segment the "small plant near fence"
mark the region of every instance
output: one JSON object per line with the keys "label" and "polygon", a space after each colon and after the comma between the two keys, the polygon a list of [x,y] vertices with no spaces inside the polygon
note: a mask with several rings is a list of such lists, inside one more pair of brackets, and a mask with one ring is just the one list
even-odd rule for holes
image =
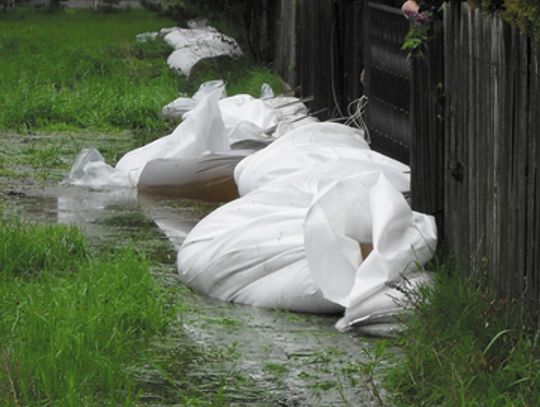
{"label": "small plant near fence", "polygon": [[[467,0],[468,4],[474,8],[478,8],[488,13],[498,13],[505,21],[511,25],[519,28],[521,32],[528,35],[540,44],[540,3],[536,0]],[[424,57],[424,49],[431,35],[431,28],[430,21],[441,17],[444,10],[445,1],[441,0],[417,0],[422,12],[417,19],[413,19],[410,30],[405,39],[402,48],[408,51],[411,57]],[[459,2],[464,0],[451,0],[449,1]]]}
{"label": "small plant near fence", "polygon": [[470,274],[460,270],[456,265],[438,267],[435,287],[417,299],[415,308],[406,322],[407,330],[398,341],[403,352],[386,372],[385,387],[393,393],[392,405],[439,406],[475,405],[484,406],[496,405],[533,406],[540,400],[540,353],[538,347],[538,335],[533,336],[524,328],[515,305],[490,295],[481,272]]}

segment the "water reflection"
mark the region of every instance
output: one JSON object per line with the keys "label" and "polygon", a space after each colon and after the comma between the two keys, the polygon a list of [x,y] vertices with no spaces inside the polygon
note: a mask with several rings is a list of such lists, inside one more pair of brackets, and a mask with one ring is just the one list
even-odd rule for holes
{"label": "water reflection", "polygon": [[[158,350],[165,346],[169,354],[177,354],[171,348],[180,352],[194,341],[204,349],[228,349],[235,352],[233,366],[201,363],[190,367],[189,379],[201,386],[219,376],[226,377],[234,369],[260,384],[262,392],[256,394],[256,405],[308,405],[313,406],[376,405],[362,378],[361,366],[368,361],[365,350],[372,350],[376,343],[372,340],[338,332],[333,328],[336,318],[293,314],[288,312],[258,309],[225,303],[203,296],[181,287],[176,277],[175,259],[177,250],[189,230],[214,206],[194,201],[163,198],[139,194],[132,190],[94,191],[71,187],[60,187],[31,193],[12,201],[11,212],[22,215],[25,219],[79,225],[94,245],[106,247],[120,246],[129,242],[142,249],[161,264],[156,274],[167,285],[178,288],[176,298],[182,305],[182,314],[172,326],[165,343],[156,344]],[[159,395],[160,405],[174,405],[179,400],[165,385],[166,380],[148,366],[144,366],[138,376],[149,403],[155,401],[150,395]],[[253,402],[253,394],[249,395],[243,389],[238,389],[238,406]]]}

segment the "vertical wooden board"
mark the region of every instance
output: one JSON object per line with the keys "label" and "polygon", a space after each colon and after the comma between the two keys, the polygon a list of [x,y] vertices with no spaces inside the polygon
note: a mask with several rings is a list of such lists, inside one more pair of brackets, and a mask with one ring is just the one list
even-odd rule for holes
{"label": "vertical wooden board", "polygon": [[343,75],[343,89],[341,90],[344,106],[363,94],[363,87],[360,80],[361,71],[364,66],[362,52],[364,43],[363,40],[362,23],[363,15],[363,1],[359,0],[355,1],[344,1],[338,2],[341,8],[340,19],[342,22],[342,41]]}
{"label": "vertical wooden board", "polygon": [[[511,61],[509,68],[507,97],[509,98],[508,110],[505,115],[506,131],[505,137],[501,138],[500,161],[501,168],[498,181],[501,187],[497,202],[501,208],[501,216],[500,221],[505,235],[505,239],[501,239],[499,246],[499,260],[505,265],[504,256],[505,253],[513,253],[515,249],[514,243],[515,235],[515,231],[513,227],[513,209],[509,204],[510,197],[514,194],[512,181],[514,169],[513,164],[513,152],[515,132],[516,96],[517,76],[518,78],[517,70],[518,56],[516,50],[516,35],[515,30],[510,30],[509,53],[509,61]],[[510,294],[510,274],[516,270],[506,270],[506,272],[495,273],[493,280],[497,282],[497,290],[504,297],[509,298]],[[502,268],[495,271],[502,271]]]}
{"label": "vertical wooden board", "polygon": [[[516,173],[516,153],[519,124],[519,103],[521,59],[519,44],[519,33],[514,28],[511,33],[511,57],[512,65],[511,88],[510,92],[511,96],[511,104],[508,116],[509,121],[508,132],[506,139],[504,156],[504,166],[506,170],[504,174],[504,188],[501,195],[501,205],[503,209],[502,226],[505,231],[507,240],[500,247],[500,260],[507,269],[503,271],[502,266],[498,271],[500,284],[499,291],[507,298],[513,297],[514,279],[514,275],[521,272],[516,267],[518,262],[517,255],[518,248],[516,240],[518,239],[516,227],[517,221],[516,216],[516,212],[519,202],[517,202]],[[509,260],[508,253],[512,253],[511,262],[504,260]]]}
{"label": "vertical wooden board", "polygon": [[482,147],[484,151],[481,158],[484,166],[483,179],[478,180],[485,186],[483,208],[485,215],[482,220],[484,227],[484,235],[486,239],[485,246],[485,262],[481,262],[492,270],[496,266],[497,260],[492,248],[497,238],[493,233],[495,225],[493,224],[494,202],[496,198],[494,187],[494,172],[495,162],[493,151],[496,134],[495,125],[498,115],[498,107],[494,102],[495,97],[494,93],[497,86],[496,76],[493,72],[493,67],[498,68],[498,61],[492,57],[493,44],[498,42],[497,33],[492,30],[493,25],[493,21],[486,21],[484,25],[485,36],[489,39],[489,47],[487,45],[484,53],[485,63],[486,86],[488,87],[488,92],[484,95],[486,108],[489,113],[488,117],[483,119],[485,122],[485,130],[486,144]]}
{"label": "vertical wooden board", "polygon": [[533,249],[534,261],[532,265],[532,272],[534,276],[532,295],[535,302],[535,306],[537,327],[540,326],[540,252],[537,247],[540,243],[540,172],[539,168],[540,158],[540,147],[538,141],[540,123],[540,48],[536,47],[534,53],[534,69],[533,71],[535,83],[534,89],[533,87],[535,108],[531,112],[534,117],[534,124],[531,128],[531,138],[534,138],[535,148],[535,153],[534,157],[535,169],[534,190],[531,197],[535,209],[532,214],[534,216],[532,245]]}
{"label": "vertical wooden board", "polygon": [[296,74],[297,66],[297,55],[296,44],[298,32],[297,27],[297,13],[298,3],[293,1],[285,0],[276,1],[279,6],[277,12],[275,52],[274,66],[286,82],[293,88],[297,86],[297,78]]}
{"label": "vertical wooden board", "polygon": [[443,226],[441,219],[443,204],[444,187],[443,180],[444,172],[443,155],[444,131],[442,119],[442,108],[438,93],[440,92],[439,85],[443,79],[442,68],[444,63],[442,22],[435,22],[433,38],[429,43],[425,59],[417,58],[413,59],[411,86],[413,90],[411,100],[411,177],[412,205],[415,210],[437,216],[439,231],[442,239]]}
{"label": "vertical wooden board", "polygon": [[453,192],[453,183],[451,175],[452,155],[452,146],[456,129],[456,108],[454,105],[456,97],[455,90],[453,87],[454,78],[456,71],[453,63],[455,58],[454,51],[454,46],[457,39],[456,20],[455,16],[456,12],[455,7],[452,3],[448,3],[446,11],[443,18],[444,33],[445,69],[445,90],[446,94],[445,115],[444,164],[444,173],[443,177],[444,193],[444,240],[451,250],[454,248],[454,234],[455,228],[453,224],[455,209],[452,204]]}
{"label": "vertical wooden board", "polygon": [[490,219],[492,241],[490,245],[490,259],[498,259],[502,243],[500,218],[501,220],[501,211],[499,202],[502,191],[500,180],[500,174],[501,170],[499,164],[501,151],[500,144],[500,140],[504,139],[507,135],[506,124],[507,119],[508,97],[507,92],[508,88],[507,83],[508,74],[507,59],[506,55],[507,49],[506,33],[504,28],[501,24],[494,32],[497,37],[496,61],[497,73],[497,84],[496,103],[494,121],[495,122],[494,131],[490,154],[492,158],[491,179],[493,203],[491,206],[492,213]]}
{"label": "vertical wooden board", "polygon": [[493,74],[492,79],[492,91],[488,98],[492,101],[492,107],[493,117],[489,142],[486,148],[486,154],[489,160],[489,165],[486,182],[488,186],[488,196],[490,200],[486,208],[487,212],[486,220],[487,230],[487,235],[490,236],[490,241],[487,247],[487,256],[491,264],[498,256],[499,252],[497,248],[501,239],[501,230],[498,220],[498,212],[496,201],[498,199],[497,176],[497,162],[498,158],[497,153],[497,143],[500,138],[504,137],[504,132],[503,127],[505,107],[505,72],[506,66],[504,46],[504,30],[498,19],[491,27],[491,34],[492,40],[490,62]]}
{"label": "vertical wooden board", "polygon": [[465,16],[463,30],[463,37],[461,38],[458,50],[464,50],[466,53],[463,58],[463,78],[466,80],[464,84],[455,83],[454,86],[462,86],[465,88],[463,94],[463,101],[459,100],[462,124],[462,131],[456,135],[456,149],[455,153],[456,165],[453,172],[462,179],[456,182],[457,201],[459,210],[458,219],[459,232],[457,246],[459,257],[465,268],[470,269],[470,258],[471,248],[469,214],[470,214],[469,201],[470,188],[468,172],[469,172],[468,154],[469,140],[472,130],[472,118],[471,105],[473,101],[473,85],[470,81],[474,74],[473,69],[474,64],[470,57],[473,52],[473,48],[471,39],[473,28],[473,14],[467,6],[463,4],[461,9]]}
{"label": "vertical wooden board", "polygon": [[[311,106],[313,111],[324,109],[332,109],[334,103],[332,95],[332,77],[337,78],[338,82],[341,75],[339,61],[334,60],[334,46],[333,42],[335,38],[335,12],[332,0],[301,0],[298,7],[299,19],[298,36],[297,68],[298,82],[301,87],[302,97],[313,96],[315,99]],[[318,115],[322,119],[328,118],[328,112]]]}
{"label": "vertical wooden board", "polygon": [[467,128],[463,144],[466,148],[466,155],[465,178],[467,183],[468,193],[468,199],[466,203],[468,210],[468,217],[467,221],[469,226],[468,240],[469,248],[467,255],[469,262],[469,267],[475,272],[478,262],[478,257],[481,256],[481,241],[482,237],[479,232],[478,217],[478,207],[482,203],[478,191],[478,156],[479,152],[478,145],[483,135],[480,125],[484,119],[479,117],[480,113],[487,113],[479,110],[480,104],[479,96],[480,86],[480,75],[481,63],[480,42],[482,24],[481,16],[476,9],[470,13],[471,17],[469,21],[470,34],[468,62],[469,70],[467,74],[468,104],[468,113]]}
{"label": "vertical wooden board", "polygon": [[515,272],[511,277],[511,291],[514,298],[519,298],[523,292],[526,273],[525,270],[527,253],[525,249],[528,231],[528,225],[526,221],[527,204],[526,183],[528,182],[527,177],[527,151],[528,145],[527,113],[530,108],[527,95],[529,86],[529,64],[528,39],[525,35],[519,34],[519,60],[520,58],[518,85],[516,88],[518,92],[516,107],[516,134],[514,146],[514,166],[515,166],[513,183],[514,185],[514,196],[510,197],[510,204],[514,203],[514,226],[516,233],[516,240],[515,238],[516,250]]}
{"label": "vertical wooden board", "polygon": [[540,233],[540,179],[538,167],[540,160],[540,149],[537,142],[540,125],[540,105],[539,101],[540,89],[540,50],[534,45],[531,54],[531,75],[530,98],[529,125],[528,131],[529,135],[528,143],[529,169],[527,222],[530,228],[527,244],[527,269],[528,273],[527,280],[527,310],[530,316],[530,323],[540,327],[540,254],[538,248]]}
{"label": "vertical wooden board", "polygon": [[[445,179],[448,200],[445,206],[450,216],[446,225],[449,232],[449,242],[452,251],[457,255],[459,260],[463,261],[460,255],[459,246],[462,217],[466,215],[462,207],[460,197],[464,191],[460,191],[460,182],[458,178],[462,169],[458,154],[458,147],[464,132],[464,119],[463,115],[465,99],[465,86],[460,86],[459,79],[464,77],[466,62],[458,53],[462,48],[465,26],[465,14],[459,4],[449,3],[454,24],[452,32],[447,32],[449,56],[444,59],[450,63],[446,70],[448,74],[448,92],[452,92],[451,111],[454,126],[450,129],[446,151],[447,175]],[[463,63],[456,63],[460,58]]]}
{"label": "vertical wooden board", "polygon": [[479,249],[476,255],[476,268],[490,272],[496,267],[496,259],[491,256],[488,249],[493,243],[493,237],[488,231],[487,218],[486,214],[493,203],[494,196],[490,193],[487,181],[493,167],[493,162],[487,148],[490,144],[493,136],[490,126],[494,119],[495,113],[491,105],[489,97],[493,84],[490,80],[491,63],[490,59],[491,43],[494,40],[491,35],[490,28],[492,24],[491,18],[477,12],[478,25],[481,35],[475,41],[478,47],[478,59],[480,66],[478,74],[479,85],[477,89],[477,98],[475,102],[478,106],[478,132],[476,136],[479,140],[475,157],[475,164],[478,168],[475,177],[475,186],[477,190],[476,213],[475,221],[477,232],[477,238],[479,242]]}

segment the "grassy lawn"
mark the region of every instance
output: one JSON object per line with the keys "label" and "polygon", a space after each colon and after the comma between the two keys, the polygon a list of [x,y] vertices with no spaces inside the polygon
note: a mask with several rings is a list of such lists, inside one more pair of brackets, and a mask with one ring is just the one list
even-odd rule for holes
{"label": "grassy lawn", "polygon": [[172,50],[163,42],[137,43],[134,38],[136,34],[175,25],[173,20],[142,10],[109,13],[86,10],[66,10],[51,14],[40,11],[19,9],[0,14],[0,128],[21,131],[70,131],[82,129],[111,132],[123,130],[135,130],[149,132],[156,137],[174,128],[174,124],[164,122],[159,113],[163,106],[177,97],[179,92],[193,92],[204,80],[222,78],[227,81],[230,94],[245,92],[257,94],[262,82],[269,82],[279,91],[279,78],[268,69],[255,65],[245,58],[232,63],[205,63],[189,81],[170,71],[165,60]]}
{"label": "grassy lawn", "polygon": [[64,226],[28,225],[5,220],[0,227],[0,405],[132,405],[136,399],[135,381],[127,374],[127,368],[141,357],[150,338],[164,331],[173,314],[165,311],[161,292],[148,271],[149,263],[132,249],[126,249],[106,257],[92,257],[79,230]]}
{"label": "grassy lawn", "polygon": [[[216,364],[216,369],[234,359],[234,352],[223,349],[204,349],[182,334],[181,316],[182,310],[181,287],[166,287],[152,272],[156,266],[140,251],[129,247],[98,253],[75,228],[56,225],[29,224],[2,215],[4,205],[15,200],[10,193],[55,184],[66,176],[76,154],[84,147],[98,147],[112,164],[126,151],[170,132],[179,123],[164,121],[160,116],[161,108],[181,93],[193,93],[203,81],[221,78],[227,81],[229,94],[247,92],[257,96],[262,82],[268,82],[279,92],[280,80],[270,69],[256,65],[249,59],[209,61],[196,68],[189,81],[168,70],[166,59],[171,50],[161,41],[141,44],[135,41],[136,34],[177,24],[173,20],[142,10],[108,13],[85,10],[49,12],[18,8],[0,14],[0,406],[43,405],[79,406],[96,405],[136,405],[148,394],[162,394],[165,402],[179,402],[183,405],[228,405],[233,393],[240,392],[255,401],[260,395],[254,382],[234,371],[215,379],[193,379],[190,375],[194,363]],[[171,323],[174,330],[174,351],[163,352],[155,344],[170,340]],[[148,384],[148,371],[152,371],[159,385],[155,388]]]}

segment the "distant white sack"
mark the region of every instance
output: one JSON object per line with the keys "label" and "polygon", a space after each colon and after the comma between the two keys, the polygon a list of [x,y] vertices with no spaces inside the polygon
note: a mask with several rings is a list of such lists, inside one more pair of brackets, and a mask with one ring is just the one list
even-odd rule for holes
{"label": "distant white sack", "polygon": [[213,27],[199,24],[194,26],[196,28],[182,28],[176,27],[165,29],[160,32],[165,42],[171,46],[175,51],[168,57],[167,62],[170,67],[188,77],[192,69],[198,62],[204,59],[225,56],[238,57],[243,55],[241,48],[234,39],[219,32]]}

